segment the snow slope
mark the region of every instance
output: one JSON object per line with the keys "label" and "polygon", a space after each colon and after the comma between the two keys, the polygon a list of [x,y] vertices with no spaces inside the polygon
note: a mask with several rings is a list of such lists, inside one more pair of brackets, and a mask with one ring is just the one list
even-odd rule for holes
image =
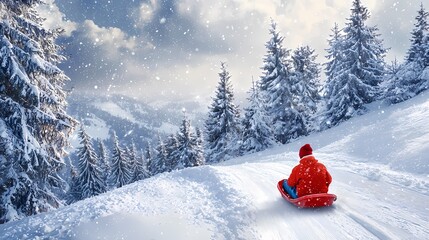
{"label": "snow slope", "polygon": [[[192,168],[159,175],[51,212],[0,225],[0,239],[428,239],[429,235],[429,111],[429,92],[408,101],[391,107],[372,105],[372,111],[365,116],[357,117],[333,129],[304,138],[290,144],[276,147],[263,152],[234,159],[217,165]],[[299,209],[283,200],[276,188],[277,181],[286,178],[297,161],[297,152],[302,143],[311,143],[316,157],[327,166],[333,178],[330,191],[339,197],[332,207],[317,209]]]}

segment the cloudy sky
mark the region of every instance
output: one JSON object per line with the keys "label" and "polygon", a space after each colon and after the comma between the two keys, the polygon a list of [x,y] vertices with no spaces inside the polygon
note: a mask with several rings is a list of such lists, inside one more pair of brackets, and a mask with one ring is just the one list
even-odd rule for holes
{"label": "cloudy sky", "polygon": [[[59,42],[64,45],[68,60],[60,66],[72,80],[67,87],[74,87],[76,91],[89,91],[97,94],[120,93],[141,99],[147,102],[188,100],[209,101],[219,80],[218,75],[221,60],[227,62],[235,92],[239,95],[248,91],[253,78],[258,79],[261,75],[262,60],[265,53],[265,44],[270,38],[268,33],[270,18],[278,23],[278,27],[285,39],[284,44],[285,48],[294,49],[303,45],[308,45],[316,50],[319,62],[325,62],[327,39],[335,22],[342,28],[349,16],[352,0],[222,0],[216,1],[188,0],[44,0],[49,4],[40,7],[39,12],[47,19],[46,26],[51,28],[60,26],[67,31]],[[371,16],[368,25],[377,25],[385,46],[390,49],[386,59],[389,63],[395,58],[402,60],[409,45],[410,35],[421,1],[363,0],[363,4],[370,10]]]}

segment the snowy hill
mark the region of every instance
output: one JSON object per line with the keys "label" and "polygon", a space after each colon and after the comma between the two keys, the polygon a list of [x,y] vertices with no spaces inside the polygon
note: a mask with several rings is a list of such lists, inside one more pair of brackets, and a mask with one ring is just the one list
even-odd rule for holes
{"label": "snowy hill", "polygon": [[[259,153],[231,160],[218,165],[197,167],[162,174],[51,212],[0,225],[0,239],[426,239],[429,235],[429,134],[429,93],[426,92],[409,101],[388,107],[373,104],[371,113],[357,117],[330,130],[303,138],[291,144],[281,146]],[[303,143],[311,143],[316,157],[327,166],[334,179],[329,191],[338,195],[338,199],[331,208],[313,209],[299,209],[284,201],[276,188],[277,181],[288,176],[298,157],[297,151]]]}

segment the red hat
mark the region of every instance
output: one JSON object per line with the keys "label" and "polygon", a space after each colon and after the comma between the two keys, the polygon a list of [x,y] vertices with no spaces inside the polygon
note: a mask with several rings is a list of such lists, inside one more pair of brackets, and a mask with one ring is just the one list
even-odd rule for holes
{"label": "red hat", "polygon": [[300,148],[299,153],[299,157],[301,158],[308,155],[312,155],[312,149],[310,145],[311,144],[306,144]]}

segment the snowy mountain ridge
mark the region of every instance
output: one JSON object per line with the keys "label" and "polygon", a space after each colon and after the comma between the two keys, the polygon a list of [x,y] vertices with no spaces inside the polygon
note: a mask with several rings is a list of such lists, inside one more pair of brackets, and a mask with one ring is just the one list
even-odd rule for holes
{"label": "snowy mountain ridge", "polygon": [[[178,129],[183,115],[183,109],[186,109],[187,116],[197,124],[197,120],[204,117],[201,111],[201,106],[196,102],[180,102],[165,104],[161,106],[155,106],[148,104],[136,99],[120,95],[96,96],[74,93],[68,98],[69,106],[68,110],[73,117],[81,121],[90,136],[94,139],[110,140],[109,132],[115,130],[119,137],[119,140],[126,144],[130,144],[132,139],[142,149],[148,142],[156,142],[158,135],[164,136],[171,133],[175,133]],[[72,139],[72,144],[75,148],[78,144],[78,140],[75,135]]]}
{"label": "snowy mountain ridge", "polygon": [[[265,151],[237,158],[218,164],[185,169],[161,174],[53,211],[0,225],[0,239],[425,239],[429,234],[429,143],[429,127],[426,123],[429,116],[429,94],[425,92],[408,101],[387,107],[379,103],[373,103],[368,114],[354,118],[334,128],[299,139],[292,143],[269,149]],[[325,164],[334,179],[329,191],[337,195],[338,199],[332,207],[319,209],[299,209],[284,201],[276,189],[277,181],[287,177],[298,161],[298,148],[305,143],[310,143],[313,147],[315,157]]]}

